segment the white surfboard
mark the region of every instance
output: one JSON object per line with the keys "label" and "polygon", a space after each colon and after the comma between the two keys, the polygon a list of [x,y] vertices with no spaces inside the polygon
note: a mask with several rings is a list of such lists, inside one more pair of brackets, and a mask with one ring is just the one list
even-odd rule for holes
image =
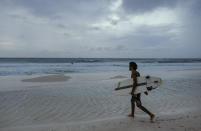
{"label": "white surfboard", "polygon": [[[157,88],[158,87],[162,84],[162,79],[158,77],[150,76],[140,76],[142,77],[137,77],[137,83],[138,81],[136,89],[134,93],[135,94],[146,92],[150,91]],[[117,93],[122,94],[129,94],[131,92],[133,85],[133,79],[127,79],[120,81],[116,84],[114,88]]]}

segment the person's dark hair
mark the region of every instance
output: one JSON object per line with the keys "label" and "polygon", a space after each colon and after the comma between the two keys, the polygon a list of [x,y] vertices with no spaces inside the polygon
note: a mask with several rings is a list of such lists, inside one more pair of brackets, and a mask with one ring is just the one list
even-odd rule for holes
{"label": "person's dark hair", "polygon": [[130,62],[129,65],[131,67],[133,67],[133,69],[137,70],[137,64],[134,62]]}

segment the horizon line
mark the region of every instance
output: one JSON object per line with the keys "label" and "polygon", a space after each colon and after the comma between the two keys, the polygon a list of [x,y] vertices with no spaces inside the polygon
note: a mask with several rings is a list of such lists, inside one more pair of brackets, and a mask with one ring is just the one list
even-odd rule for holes
{"label": "horizon line", "polygon": [[131,57],[0,57],[0,59],[201,59],[201,56],[200,58],[198,57],[174,57],[176,58],[170,57],[135,57],[137,58]]}

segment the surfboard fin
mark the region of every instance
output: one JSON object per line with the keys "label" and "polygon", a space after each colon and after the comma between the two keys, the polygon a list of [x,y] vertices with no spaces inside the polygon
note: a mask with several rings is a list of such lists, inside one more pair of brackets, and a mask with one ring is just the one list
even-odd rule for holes
{"label": "surfboard fin", "polygon": [[150,91],[154,88],[151,86],[146,88],[148,89],[146,90]]}
{"label": "surfboard fin", "polygon": [[158,83],[158,81],[154,81],[154,83]]}
{"label": "surfboard fin", "polygon": [[146,75],[146,79],[149,79],[150,78],[149,74],[147,77]]}

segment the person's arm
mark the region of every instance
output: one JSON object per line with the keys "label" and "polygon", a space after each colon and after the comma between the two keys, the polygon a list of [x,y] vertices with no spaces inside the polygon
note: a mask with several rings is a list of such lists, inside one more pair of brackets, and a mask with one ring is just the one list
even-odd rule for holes
{"label": "person's arm", "polygon": [[133,87],[131,93],[133,96],[135,91],[136,90],[137,84],[137,78],[135,74],[133,77]]}

